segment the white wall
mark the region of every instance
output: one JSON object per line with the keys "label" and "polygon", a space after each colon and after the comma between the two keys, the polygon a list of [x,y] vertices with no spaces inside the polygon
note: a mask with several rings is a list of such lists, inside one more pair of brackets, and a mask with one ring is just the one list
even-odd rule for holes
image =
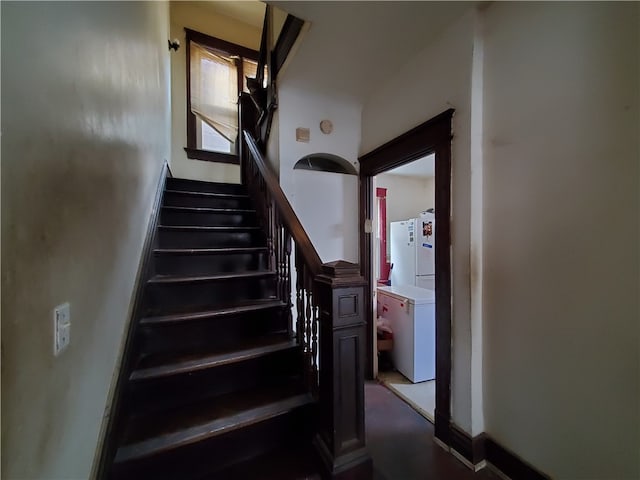
{"label": "white wall", "polygon": [[343,259],[351,262],[358,263],[358,245],[356,236],[357,230],[358,206],[353,197],[357,195],[358,179],[355,175],[348,175],[326,172],[302,170],[296,170],[293,175],[294,191],[290,198],[292,205],[319,254],[323,262]]}
{"label": "white wall", "polygon": [[557,479],[640,479],[639,244],[639,44],[639,5],[635,3],[493,3],[486,12],[484,56],[485,248],[484,277],[485,307],[485,428],[491,436],[540,469]]}
{"label": "white wall", "polygon": [[254,26],[220,14],[196,2],[179,2],[171,2],[170,15],[171,38],[179,38],[182,46],[177,52],[171,52],[171,93],[172,115],[172,139],[171,170],[175,177],[234,183],[240,183],[240,169],[238,165],[234,165],[188,159],[184,150],[187,145],[186,128],[186,52],[185,27],[215,37],[256,50],[260,49],[261,28]]}
{"label": "white wall", "polygon": [[479,5],[474,20],[474,43],[473,47],[471,89],[470,176],[470,279],[471,379],[471,435],[476,436],[485,430],[484,418],[483,365],[484,354],[483,331],[484,293],[483,288],[484,266],[484,215],[483,192],[484,184],[483,169],[484,165],[483,136],[483,122],[484,94],[483,90],[484,70],[484,17],[482,13],[489,3]]}
{"label": "white wall", "polygon": [[440,37],[414,57],[393,76],[390,81],[381,85],[365,103],[362,114],[362,136],[360,152],[364,154],[451,107],[457,109],[453,121],[452,196],[452,276],[453,307],[452,332],[453,341],[452,382],[452,417],[454,422],[470,433],[472,429],[471,404],[470,260],[470,97],[474,14],[469,12],[452,24]]}
{"label": "white wall", "polygon": [[[103,3],[43,3],[2,2],[2,375],[2,478],[76,479],[89,478],[111,384],[119,356],[152,203],[162,164],[169,154],[169,101],[168,4],[159,2]],[[52,307],[66,301],[71,303],[71,345],[60,357],[53,357]]]}
{"label": "white wall", "polygon": [[[279,84],[279,160],[280,182],[283,189],[315,246],[323,262],[341,259],[358,263],[358,178],[353,175],[297,170],[293,170],[295,163],[303,157],[312,153],[328,153],[340,156],[351,162],[358,168],[357,158],[360,135],[360,104],[315,94],[286,82],[287,74],[297,68],[293,61]],[[296,127],[310,128],[310,139],[308,143],[296,142]],[[327,136],[320,131],[319,124],[324,118],[333,122],[333,132]]]}

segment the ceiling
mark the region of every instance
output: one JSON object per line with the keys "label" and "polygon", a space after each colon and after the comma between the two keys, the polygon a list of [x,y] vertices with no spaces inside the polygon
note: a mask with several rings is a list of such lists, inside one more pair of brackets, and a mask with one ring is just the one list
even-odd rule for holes
{"label": "ceiling", "polygon": [[311,23],[310,27],[286,72],[287,82],[336,96],[345,96],[363,102],[380,82],[391,76],[414,55],[421,51],[451,23],[472,6],[473,2],[361,2],[344,1],[338,2],[314,1],[269,1],[272,5]]}
{"label": "ceiling", "polygon": [[409,163],[383,173],[382,175],[392,175],[409,176],[415,178],[430,178],[435,176],[435,154],[430,154],[426,156]]}
{"label": "ceiling", "polygon": [[[309,22],[310,27],[286,70],[287,83],[302,86],[306,89],[339,97],[347,97],[363,103],[376,86],[391,76],[414,55],[421,51],[449,25],[475,3],[463,1],[443,2],[409,1],[297,1],[275,0],[268,3]],[[265,3],[257,0],[209,1],[193,2],[204,8],[260,28],[263,24]]]}

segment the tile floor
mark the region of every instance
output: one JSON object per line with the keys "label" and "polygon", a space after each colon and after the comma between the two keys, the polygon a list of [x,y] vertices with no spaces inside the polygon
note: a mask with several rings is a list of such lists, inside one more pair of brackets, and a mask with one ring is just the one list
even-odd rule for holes
{"label": "tile floor", "polygon": [[419,413],[432,422],[434,421],[435,401],[435,380],[417,383],[413,383],[397,371],[389,371],[385,372],[379,372],[378,380],[395,393]]}

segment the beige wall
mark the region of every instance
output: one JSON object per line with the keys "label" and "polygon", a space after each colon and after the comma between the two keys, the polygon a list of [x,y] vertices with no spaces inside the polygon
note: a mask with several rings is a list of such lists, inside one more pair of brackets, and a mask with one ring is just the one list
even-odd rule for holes
{"label": "beige wall", "polygon": [[389,258],[390,252],[390,243],[389,239],[390,233],[389,223],[418,217],[419,213],[428,209],[434,207],[435,193],[435,184],[434,177],[414,177],[403,175],[397,175],[386,173],[375,176],[375,186],[378,188],[387,188],[386,202],[387,234],[387,258]]}
{"label": "beige wall", "polygon": [[362,155],[451,107],[456,109],[453,121],[452,198],[452,244],[453,306],[452,415],[454,422],[471,433],[471,357],[470,276],[470,100],[474,15],[469,12],[452,24],[431,44],[414,57],[387,82],[381,85],[365,103],[362,114],[362,135],[360,151]]}
{"label": "beige wall", "polygon": [[387,193],[386,204],[388,221],[394,221],[405,220],[411,218],[415,218],[423,211],[434,206],[434,191],[435,182],[433,177],[413,177],[409,176],[384,173],[376,176],[376,188],[387,188]]}
{"label": "beige wall", "polygon": [[366,101],[363,111],[361,151],[366,152],[447,108],[455,108],[453,150],[453,421],[474,434],[484,430],[518,455],[555,478],[638,478],[640,474],[640,339],[638,231],[639,209],[639,5],[610,3],[533,4],[497,2],[459,21]]}
{"label": "beige wall", "polygon": [[271,11],[272,11],[272,15],[271,19],[272,23],[272,27],[271,31],[272,35],[271,37],[272,45],[275,47],[277,41],[288,14],[284,11],[277,7],[273,7]]}
{"label": "beige wall", "polygon": [[185,27],[234,43],[256,50],[260,48],[261,27],[257,27],[217,13],[211,8],[204,7],[201,2],[180,2],[171,2],[170,13],[170,24],[171,38],[178,38],[182,46],[178,51],[171,53],[171,95],[172,117],[172,150],[170,162],[172,173],[177,177],[236,183],[240,181],[240,166],[188,159],[184,150],[186,146],[186,68]]}
{"label": "beige wall", "polygon": [[[169,104],[168,7],[165,2],[97,3],[18,3],[2,2],[2,456],[3,479],[89,479],[110,388],[119,356],[150,211],[162,164],[169,154]],[[71,303],[71,345],[58,357],[53,357],[53,307],[66,301]]]}
{"label": "beige wall", "polygon": [[487,433],[525,459],[557,479],[640,479],[639,232],[639,48],[640,6],[636,3],[543,3],[527,4],[495,2],[486,10],[484,57],[484,189],[485,233],[484,292],[485,416]]}

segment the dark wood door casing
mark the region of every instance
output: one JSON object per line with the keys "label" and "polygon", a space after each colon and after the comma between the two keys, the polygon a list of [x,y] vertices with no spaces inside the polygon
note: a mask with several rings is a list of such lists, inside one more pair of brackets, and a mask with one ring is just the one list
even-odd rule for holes
{"label": "dark wood door casing", "polygon": [[[365,232],[366,219],[371,219],[373,214],[373,176],[423,157],[431,153],[435,153],[435,211],[437,228],[435,233],[436,245],[451,246],[450,229],[451,207],[451,150],[453,109],[449,109],[360,157],[359,200],[360,263],[363,275],[369,286],[374,285],[372,262],[372,235]],[[435,436],[446,444],[450,444],[451,392],[451,261],[450,248],[436,248],[435,256],[436,280],[436,387]],[[373,378],[374,333],[371,323],[373,319],[373,307],[372,288],[365,290],[365,316],[367,323],[366,373],[369,378]]]}

